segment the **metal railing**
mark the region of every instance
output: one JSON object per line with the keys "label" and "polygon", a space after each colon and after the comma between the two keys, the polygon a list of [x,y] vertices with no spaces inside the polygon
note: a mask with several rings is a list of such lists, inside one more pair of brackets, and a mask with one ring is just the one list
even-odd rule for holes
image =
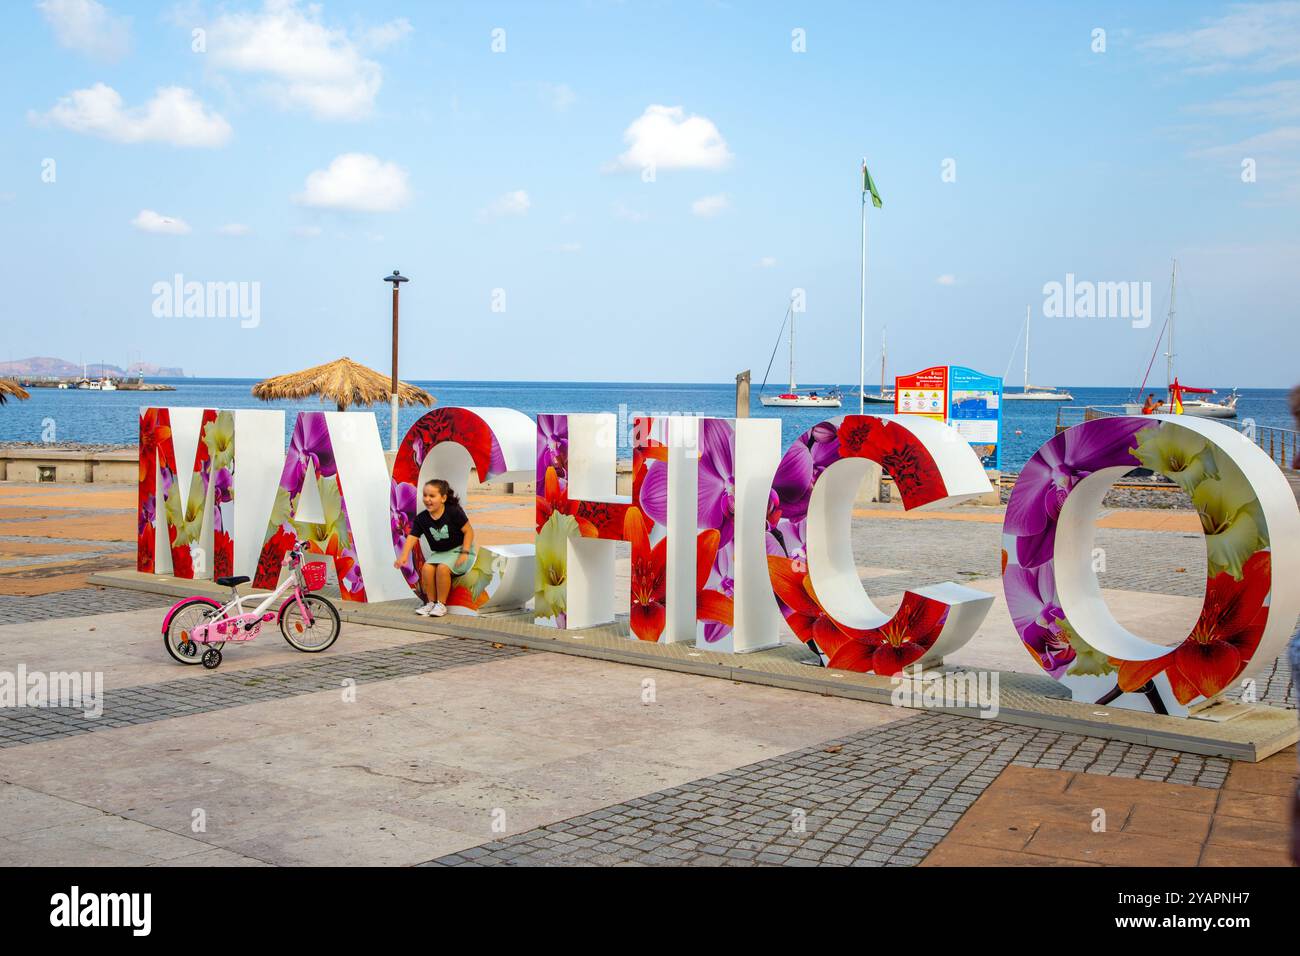
{"label": "metal railing", "polygon": [[[1300,453],[1300,431],[1273,426],[1260,425],[1248,418],[1238,421],[1221,421],[1221,423],[1235,428],[1249,438],[1269,456],[1280,468],[1289,469]],[[1057,408],[1056,431],[1057,435],[1068,428],[1086,421],[1126,414],[1126,406],[1066,406]]]}
{"label": "metal railing", "polygon": [[1055,432],[1059,433],[1074,425],[1100,418],[1118,416],[1126,414],[1125,406],[1058,406]]}
{"label": "metal railing", "polygon": [[1242,432],[1252,438],[1259,447],[1269,454],[1270,458],[1282,468],[1291,468],[1300,452],[1300,433],[1294,430],[1245,422],[1238,426]]}

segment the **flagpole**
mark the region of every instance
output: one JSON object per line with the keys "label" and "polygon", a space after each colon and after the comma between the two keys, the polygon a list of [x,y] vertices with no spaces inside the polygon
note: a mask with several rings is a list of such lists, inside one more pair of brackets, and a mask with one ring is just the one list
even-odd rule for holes
{"label": "flagpole", "polygon": [[865,386],[865,334],[866,250],[867,228],[866,208],[867,200],[866,169],[866,161],[864,156],[863,161],[863,187],[861,205],[861,280],[860,303],[860,373],[859,396],[859,415],[864,414],[865,402],[864,396]]}

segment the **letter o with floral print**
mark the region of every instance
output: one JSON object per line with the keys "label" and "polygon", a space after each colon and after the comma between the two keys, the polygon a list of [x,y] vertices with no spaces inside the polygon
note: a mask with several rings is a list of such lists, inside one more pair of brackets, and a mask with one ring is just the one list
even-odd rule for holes
{"label": "letter o with floral print", "polygon": [[[1107,417],[1078,424],[1045,443],[1023,469],[1008,504],[1004,526],[1004,589],[1012,621],[1027,650],[1043,670],[1069,688],[1074,699],[1182,717],[1281,654],[1300,612],[1300,590],[1274,586],[1300,577],[1300,512],[1289,484],[1267,454],[1234,429],[1217,422],[1185,416],[1152,415]],[[1175,482],[1189,495],[1201,521],[1207,550],[1207,589],[1199,617],[1187,639],[1173,647],[1150,642],[1119,625],[1106,605],[1092,561],[1097,516],[1111,483],[1135,468],[1147,468]]]}

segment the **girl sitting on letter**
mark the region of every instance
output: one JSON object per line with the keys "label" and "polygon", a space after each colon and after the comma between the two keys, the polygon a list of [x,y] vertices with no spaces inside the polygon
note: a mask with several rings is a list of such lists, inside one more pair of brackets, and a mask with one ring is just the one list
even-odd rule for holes
{"label": "girl sitting on letter", "polygon": [[475,561],[474,532],[456,494],[445,479],[434,479],[424,483],[423,500],[426,509],[416,516],[401,553],[393,565],[399,569],[405,564],[414,548],[422,541],[424,562],[420,572],[421,591],[426,603],[415,612],[423,616],[441,617],[447,613],[445,603],[450,592],[453,575],[461,575],[470,569]]}

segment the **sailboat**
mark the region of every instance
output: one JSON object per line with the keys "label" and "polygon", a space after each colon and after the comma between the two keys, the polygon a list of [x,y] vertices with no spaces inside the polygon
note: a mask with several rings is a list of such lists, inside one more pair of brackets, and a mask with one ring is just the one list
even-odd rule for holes
{"label": "sailboat", "polygon": [[[1167,337],[1166,363],[1167,367],[1167,402],[1161,403],[1155,410],[1159,413],[1170,413],[1209,418],[1226,419],[1236,418],[1239,396],[1234,388],[1223,402],[1218,402],[1202,399],[1183,399],[1185,393],[1216,394],[1215,390],[1185,386],[1180,383],[1175,372],[1175,356],[1174,341],[1177,263],[1175,258],[1172,265],[1169,310],[1166,323]],[[1129,403],[1125,405],[1125,412],[1131,415],[1144,414],[1143,404]],[[1145,380],[1139,394],[1145,389]],[[1156,349],[1160,345],[1157,338]]]}
{"label": "sailboat", "polygon": [[886,404],[891,406],[895,404],[895,389],[886,386],[886,361],[887,357],[886,330],[882,327],[881,368],[881,382],[879,392],[874,394],[863,392],[861,397],[863,402],[867,404]]}
{"label": "sailboat", "polygon": [[1003,390],[1003,401],[1022,401],[1026,400],[1041,401],[1074,401],[1073,396],[1067,391],[1061,390],[1048,386],[1030,385],[1030,324],[1031,306],[1026,306],[1025,338],[1024,381],[1023,391],[1017,392]]}
{"label": "sailboat", "polygon": [[841,406],[842,396],[838,389],[833,388],[820,395],[815,390],[800,394],[798,391],[795,378],[794,326],[795,322],[793,305],[786,311],[789,322],[789,371],[790,379],[788,391],[775,396],[760,395],[761,404],[766,407],[810,407],[837,408]]}

